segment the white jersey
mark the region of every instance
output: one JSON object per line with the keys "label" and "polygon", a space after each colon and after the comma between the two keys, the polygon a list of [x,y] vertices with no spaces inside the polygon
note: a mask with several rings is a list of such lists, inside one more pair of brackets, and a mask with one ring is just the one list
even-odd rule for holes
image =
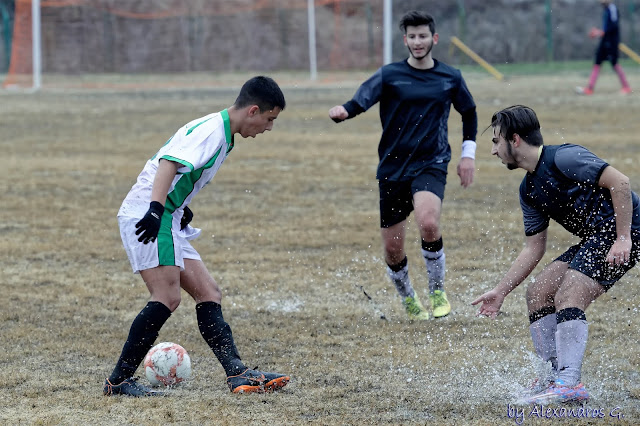
{"label": "white jersey", "polygon": [[171,184],[165,205],[165,213],[173,215],[172,226],[173,230],[179,230],[184,207],[188,205],[192,199],[214,176],[235,144],[231,132],[228,112],[225,108],[222,112],[215,113],[193,120],[178,130],[156,154],[148,161],[120,207],[117,217],[125,217],[142,218],[148,210],[151,199],[152,187],[160,159],[170,160],[181,165]]}

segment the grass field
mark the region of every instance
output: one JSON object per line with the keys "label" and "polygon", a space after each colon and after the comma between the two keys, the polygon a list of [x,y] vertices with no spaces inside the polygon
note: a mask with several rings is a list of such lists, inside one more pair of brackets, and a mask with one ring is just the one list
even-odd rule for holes
{"label": "grass field", "polygon": [[[3,273],[3,306],[0,312],[0,424],[303,424],[514,424],[508,410],[514,395],[535,377],[535,358],[529,336],[523,285],[508,297],[496,321],[478,317],[470,301],[496,284],[522,247],[524,236],[517,190],[523,171],[508,171],[491,153],[490,131],[478,137],[476,182],[464,191],[455,173],[456,159],[451,164],[442,222],[448,265],[446,286],[454,309],[450,317],[421,323],[409,322],[383,268],[379,232],[377,183],[375,177],[380,126],[376,108],[349,122],[335,125],[326,117],[329,108],[350,98],[363,74],[324,76],[321,82],[304,85],[288,74],[272,74],[283,86],[288,103],[272,131],[253,140],[236,139],[236,147],[214,180],[193,202],[194,224],[204,232],[194,244],[223,290],[223,308],[243,358],[249,366],[291,374],[292,383],[277,394],[236,396],[228,392],[223,371],[198,333],[193,302],[187,295],[162,330],[158,341],[176,341],[190,352],[194,376],[190,382],[171,391],[171,397],[152,400],[102,397],[102,384],[115,363],[133,318],[145,304],[148,295],[141,278],[132,274],[119,237],[115,212],[147,159],[186,121],[229,106],[245,76],[236,76],[203,89],[81,90],[74,88],[45,90],[36,94],[0,91],[1,165],[4,210],[0,224],[0,262]],[[528,75],[516,73],[504,83],[474,69],[464,75],[478,105],[480,131],[486,127],[494,111],[519,102],[537,110],[547,145],[570,142],[586,145],[629,176],[634,190],[640,191],[640,93],[620,97],[614,72],[604,67],[594,97],[574,96],[573,87],[586,82],[587,69]],[[594,397],[588,407],[602,411],[604,418],[570,420],[571,424],[640,424],[640,304],[639,273],[636,267],[586,312],[591,327],[582,378]],[[427,284],[415,224],[410,222],[408,254],[413,284],[425,300]],[[576,240],[552,223],[545,264]],[[452,110],[449,132],[455,159],[460,156],[460,116]],[[526,408],[524,424],[550,424],[558,420],[543,418]],[[631,66],[628,75],[632,87],[640,88],[638,69]]]}

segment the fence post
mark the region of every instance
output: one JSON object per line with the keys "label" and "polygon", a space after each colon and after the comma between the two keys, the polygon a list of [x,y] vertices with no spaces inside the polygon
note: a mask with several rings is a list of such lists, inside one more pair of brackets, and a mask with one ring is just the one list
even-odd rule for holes
{"label": "fence post", "polygon": [[[280,39],[280,57],[283,58],[285,68],[289,70],[291,66],[289,53],[289,20],[288,11],[286,8],[282,8],[276,7],[276,13],[278,24]],[[281,62],[282,67],[283,62]]]}
{"label": "fence post", "polygon": [[464,0],[458,0],[458,22],[459,38],[462,40],[466,40],[466,32],[467,28],[466,19],[466,12],[464,2]]}
{"label": "fence post", "polygon": [[634,22],[635,24],[634,17],[634,13],[635,1],[628,1],[628,19],[626,20],[630,26],[630,35],[629,44],[633,50],[637,49],[635,33]]}
{"label": "fence post", "polygon": [[7,8],[7,6],[4,2],[0,2],[0,13],[2,17],[2,24],[4,35],[3,34],[4,45],[5,59],[0,70],[0,72],[4,72],[8,71],[10,63],[11,54],[12,38],[12,27],[11,16]]}
{"label": "fence post", "polygon": [[369,67],[373,66],[375,53],[374,47],[373,24],[373,16],[372,7],[370,3],[365,3],[365,12],[367,23],[367,28],[368,50],[368,55],[369,59],[368,64]]}
{"label": "fence post", "polygon": [[384,0],[383,3],[383,64],[385,65],[392,62],[393,53],[392,50],[392,17],[393,13],[392,0]]}
{"label": "fence post", "polygon": [[552,0],[545,0],[545,12],[546,34],[546,58],[547,62],[553,61],[553,40],[552,17]]}
{"label": "fence post", "polygon": [[115,38],[113,20],[113,15],[107,11],[103,11],[102,16],[104,31],[103,35],[104,53],[103,59],[104,63],[104,70],[108,72],[117,72],[115,62]]}

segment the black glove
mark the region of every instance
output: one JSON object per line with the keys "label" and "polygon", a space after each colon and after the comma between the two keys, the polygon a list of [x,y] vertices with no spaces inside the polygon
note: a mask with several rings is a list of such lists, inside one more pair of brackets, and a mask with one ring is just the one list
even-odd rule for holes
{"label": "black glove", "polygon": [[164,212],[164,206],[156,201],[152,201],[148,210],[144,217],[135,225],[137,229],[135,234],[141,236],[137,240],[146,244],[150,242],[154,242],[157,237],[160,228],[162,216]]}
{"label": "black glove", "polygon": [[185,206],[184,211],[183,209],[183,214],[180,225],[182,227],[179,229],[183,230],[186,228],[188,224],[192,221],[193,217],[193,213],[189,208],[188,206]]}

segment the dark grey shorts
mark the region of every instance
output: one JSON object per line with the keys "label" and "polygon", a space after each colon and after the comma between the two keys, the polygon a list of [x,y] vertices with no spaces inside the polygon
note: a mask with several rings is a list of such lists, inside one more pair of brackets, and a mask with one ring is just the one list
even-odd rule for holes
{"label": "dark grey shorts", "polygon": [[382,228],[387,228],[405,220],[413,210],[413,196],[416,192],[425,191],[432,192],[442,200],[444,199],[448,163],[445,163],[433,166],[411,180],[403,181],[389,181],[379,180],[380,202],[380,219]]}
{"label": "dark grey shorts", "polygon": [[607,254],[615,241],[617,236],[615,231],[604,231],[586,238],[579,243],[571,247],[555,260],[561,261],[569,264],[569,267],[586,275],[601,284],[607,291],[628,271],[635,266],[640,258],[640,232],[636,231],[632,231],[632,248],[629,263],[622,265],[611,265],[606,260]]}

